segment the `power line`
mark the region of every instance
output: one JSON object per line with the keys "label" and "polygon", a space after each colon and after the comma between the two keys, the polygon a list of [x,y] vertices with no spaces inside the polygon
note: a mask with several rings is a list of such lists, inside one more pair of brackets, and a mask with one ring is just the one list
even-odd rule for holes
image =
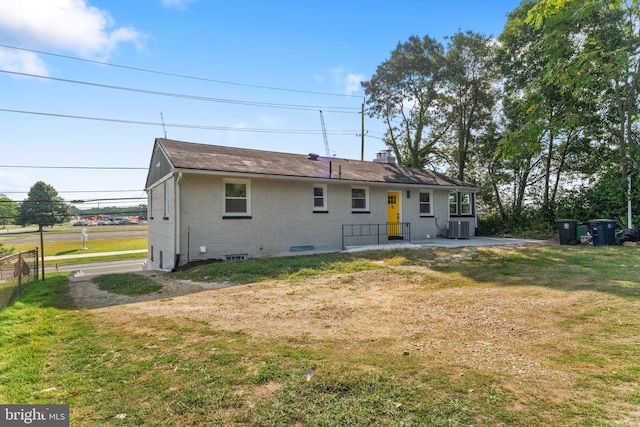
{"label": "power line", "polygon": [[75,169],[108,170],[147,170],[147,167],[110,167],[88,166],[51,166],[29,165],[0,165],[0,168],[30,168],[53,169]]}
{"label": "power line", "polygon": [[[117,119],[86,116],[69,115],[63,114],[22,110],[6,109],[0,108],[0,112],[46,116],[64,118],[96,121],[113,122],[117,123],[141,125],[156,126],[161,126],[208,130],[233,131],[245,132],[266,133],[295,134],[320,134],[322,130],[306,130],[284,129],[245,128],[214,126],[197,125],[193,124],[178,124]],[[343,131],[328,131],[329,134],[338,135],[347,135],[357,131],[351,130],[345,130]]]}
{"label": "power line", "polygon": [[[46,214],[36,214],[31,217],[34,218],[44,218],[48,219],[51,218],[55,218],[64,219],[76,216],[84,217],[85,216],[110,216],[108,215],[118,216],[133,215],[144,216],[146,217],[146,213],[142,208],[137,210],[117,211],[93,212],[79,212],[69,213],[68,215],[52,214],[44,213]],[[0,219],[20,219],[20,215],[15,215],[13,216],[0,216]],[[127,207],[130,208],[136,208],[134,207]],[[142,213],[144,215],[138,215]]]}
{"label": "power line", "polygon": [[[308,111],[315,111],[324,107],[316,106],[310,106],[294,104],[283,104],[263,102],[234,100],[230,99],[206,97],[197,95],[192,95],[158,91],[111,85],[70,79],[66,79],[27,73],[18,72],[6,70],[0,70],[3,73],[63,82],[103,88],[119,90],[140,93],[159,96],[163,96],[203,101],[224,103],[249,106],[258,107],[275,108]],[[325,110],[337,113],[341,113],[358,114],[360,108],[350,107],[341,107],[335,106],[333,107],[326,107]]]}
{"label": "power line", "polygon": [[113,67],[142,72],[181,78],[215,83],[255,88],[269,90],[321,95],[326,96],[346,97],[351,98],[360,98],[362,95],[352,95],[332,93],[292,89],[242,83],[219,80],[201,77],[165,72],[136,67],[91,60],[65,55],[18,47],[0,44],[0,47],[24,51],[79,61]]}
{"label": "power line", "polygon": [[[57,190],[58,193],[113,193],[132,192],[136,192],[145,191],[142,189],[137,190],[77,190],[61,191]],[[7,192],[0,192],[3,194],[28,194],[29,191],[9,191]]]}
{"label": "power line", "polygon": [[[65,200],[61,199],[55,200],[26,200],[18,202],[20,203],[37,203],[35,204],[44,203],[49,203],[51,204],[62,203],[78,204],[85,203],[94,203],[108,201],[119,201],[142,200],[147,200],[147,197],[123,197],[119,198],[103,198],[95,199],[73,200]],[[0,200],[0,203],[10,203],[15,201],[4,200]]]}
{"label": "power line", "polygon": [[147,200],[147,198],[145,197],[137,197],[133,198],[133,197],[128,198],[122,197],[120,198],[104,198],[96,199],[76,200],[68,201],[68,203],[70,203],[74,202],[74,204],[85,203],[91,203],[109,201],[119,201],[140,200]]}

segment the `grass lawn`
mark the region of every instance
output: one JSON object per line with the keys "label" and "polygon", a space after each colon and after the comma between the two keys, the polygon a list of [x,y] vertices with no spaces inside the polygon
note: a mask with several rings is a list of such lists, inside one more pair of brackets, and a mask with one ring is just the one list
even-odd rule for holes
{"label": "grass lawn", "polygon": [[[82,254],[84,255],[95,254],[105,252],[113,252],[143,249],[147,249],[148,245],[148,238],[128,238],[122,239],[93,240],[88,242],[86,251],[82,249],[82,243],[78,241],[45,242],[45,256],[70,255]],[[146,255],[143,253],[135,254],[122,254],[110,256],[100,256],[83,258],[83,262],[96,261],[102,261],[114,259],[137,258]],[[40,244],[13,244],[8,246],[12,247],[17,252],[32,249]],[[69,258],[68,259],[50,260],[45,261],[46,265],[70,263],[74,263],[78,261],[77,259]]]}
{"label": "grass lawn", "polygon": [[[104,252],[121,251],[139,249],[147,249],[147,238],[125,238],[121,239],[93,240],[87,243],[87,250],[82,250],[82,244],[79,240],[75,241],[45,242],[45,256],[51,256],[77,254],[87,254]],[[14,247],[16,252],[32,249],[40,244],[12,244],[11,247]]]}
{"label": "grass lawn", "polygon": [[[189,315],[191,307],[180,307],[180,299],[161,297],[154,304],[173,304],[185,310],[176,316],[150,315],[134,306],[79,311],[74,305],[65,275],[49,275],[46,281],[33,285],[21,299],[0,313],[0,403],[69,403],[72,426],[166,425],[347,426],[527,426],[640,425],[640,252],[636,247],[545,247],[510,250],[477,248],[381,251],[353,254],[331,254],[203,265],[192,271],[168,274],[168,278],[200,281],[246,283],[215,294],[196,294],[196,299],[221,297],[213,319],[229,320],[224,328]],[[424,308],[434,316],[403,319],[412,327],[421,326],[420,332],[404,337],[399,333],[374,335],[364,328],[362,337],[344,341],[327,329],[308,334],[296,333],[310,323],[327,320],[329,311],[343,303],[338,296],[350,294],[360,311],[384,297],[385,292],[412,296],[412,300],[399,301],[370,316],[371,328],[402,311]],[[307,301],[320,295],[321,287],[328,297],[318,301],[318,308],[283,335],[255,334],[240,322],[251,308],[244,304],[252,298],[264,307],[267,290],[279,290],[279,300]],[[434,335],[436,314],[442,323],[454,318],[466,323],[465,328]],[[286,320],[297,314],[293,305],[288,311],[274,312],[267,318],[248,319],[257,328],[271,319]],[[112,276],[105,280],[115,291],[131,293],[131,283]],[[374,278],[379,281],[376,299],[366,303],[367,293],[358,292]],[[356,313],[342,306],[339,321],[350,322]],[[498,337],[480,336],[480,331],[507,331]],[[397,351],[402,340],[412,346],[410,351]],[[478,362],[486,356],[487,368]],[[414,346],[427,343],[420,352]]]}

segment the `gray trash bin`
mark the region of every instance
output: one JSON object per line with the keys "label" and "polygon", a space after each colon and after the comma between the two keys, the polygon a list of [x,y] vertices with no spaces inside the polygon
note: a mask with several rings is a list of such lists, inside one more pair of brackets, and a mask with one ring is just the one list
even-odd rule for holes
{"label": "gray trash bin", "polygon": [[556,224],[558,229],[560,242],[561,245],[574,245],[578,244],[579,240],[579,229],[578,227],[579,221],[574,219],[562,219],[560,220],[556,220]]}
{"label": "gray trash bin", "polygon": [[615,233],[617,221],[608,219],[599,219],[595,220],[588,221],[589,231],[592,236],[592,242],[593,246],[606,246],[611,244],[615,239]]}

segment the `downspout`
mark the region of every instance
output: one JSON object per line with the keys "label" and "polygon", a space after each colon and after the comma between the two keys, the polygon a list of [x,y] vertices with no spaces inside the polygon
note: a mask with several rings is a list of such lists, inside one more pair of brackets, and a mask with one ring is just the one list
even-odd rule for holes
{"label": "downspout", "polygon": [[182,172],[179,172],[176,179],[175,194],[175,226],[174,235],[175,257],[173,271],[179,267],[181,250],[181,215],[180,217],[181,209],[181,196],[180,185],[182,178]]}

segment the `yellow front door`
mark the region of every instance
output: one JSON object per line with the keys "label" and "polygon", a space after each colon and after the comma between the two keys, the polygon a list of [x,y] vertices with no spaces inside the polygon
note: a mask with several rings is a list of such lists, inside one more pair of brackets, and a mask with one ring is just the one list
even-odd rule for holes
{"label": "yellow front door", "polygon": [[399,213],[399,192],[388,192],[388,237],[396,237],[400,235],[399,224],[400,220]]}

